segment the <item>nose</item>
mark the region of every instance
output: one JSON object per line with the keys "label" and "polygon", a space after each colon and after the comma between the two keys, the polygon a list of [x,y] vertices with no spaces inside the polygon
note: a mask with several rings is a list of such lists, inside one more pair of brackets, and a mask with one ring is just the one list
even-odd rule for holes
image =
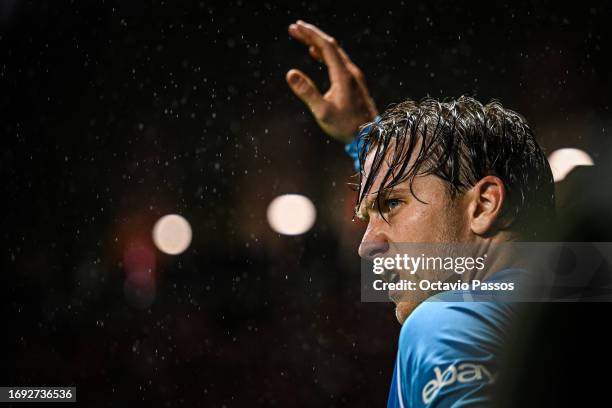
{"label": "nose", "polygon": [[360,257],[366,259],[371,260],[378,256],[382,255],[389,251],[389,242],[384,236],[378,235],[373,239],[366,241],[367,236],[364,236],[364,240],[360,244],[358,252]]}

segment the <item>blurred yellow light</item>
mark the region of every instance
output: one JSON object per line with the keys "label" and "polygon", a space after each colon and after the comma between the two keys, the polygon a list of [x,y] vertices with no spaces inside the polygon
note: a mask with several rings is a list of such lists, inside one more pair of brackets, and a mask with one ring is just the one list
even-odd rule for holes
{"label": "blurred yellow light", "polygon": [[158,249],[166,254],[175,255],[179,254],[185,251],[191,243],[192,235],[192,230],[190,225],[184,217],[176,214],[170,214],[164,216],[157,221],[153,229],[153,240]]}
{"label": "blurred yellow light", "polygon": [[267,211],[267,217],[270,227],[276,232],[285,235],[299,235],[308,231],[314,224],[316,217],[316,210],[314,205],[311,200],[302,195],[294,194],[287,194],[276,197],[269,205]]}
{"label": "blurred yellow light", "polygon": [[583,165],[590,166],[594,165],[592,158],[585,152],[579,149],[573,148],[563,148],[552,152],[548,159],[548,160],[552,170],[554,181],[557,182],[563,180],[574,167]]}

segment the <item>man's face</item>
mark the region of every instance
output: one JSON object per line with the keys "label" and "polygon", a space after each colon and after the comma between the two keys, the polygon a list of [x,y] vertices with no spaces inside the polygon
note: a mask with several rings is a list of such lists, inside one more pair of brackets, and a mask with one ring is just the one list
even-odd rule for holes
{"label": "man's face", "polygon": [[[445,182],[434,175],[420,176],[413,180],[411,193],[409,180],[396,186],[390,191],[379,191],[381,181],[388,168],[386,160],[381,166],[370,192],[363,201],[357,212],[358,217],[368,222],[359,250],[360,257],[369,259],[382,256],[393,256],[398,248],[393,244],[406,243],[445,243],[469,240],[469,230],[461,197],[451,199]],[[396,304],[396,315],[400,323],[404,322],[408,315],[429,295],[418,291],[407,295],[405,291],[399,299],[391,297]],[[371,168],[373,157],[372,153],[367,158],[364,168],[367,177]],[[376,206],[376,198],[380,194],[381,211]],[[382,213],[388,221],[383,220]]]}

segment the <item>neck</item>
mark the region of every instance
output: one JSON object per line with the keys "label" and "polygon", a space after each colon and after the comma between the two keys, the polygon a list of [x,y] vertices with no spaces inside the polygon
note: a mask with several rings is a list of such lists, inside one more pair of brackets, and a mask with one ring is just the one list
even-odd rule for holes
{"label": "neck", "polygon": [[502,270],[515,267],[520,267],[520,257],[516,256],[513,251],[511,242],[503,237],[494,237],[484,239],[477,245],[475,257],[485,257],[485,267],[481,270],[474,269],[468,276],[464,276],[464,280],[468,281],[475,280],[483,280]]}

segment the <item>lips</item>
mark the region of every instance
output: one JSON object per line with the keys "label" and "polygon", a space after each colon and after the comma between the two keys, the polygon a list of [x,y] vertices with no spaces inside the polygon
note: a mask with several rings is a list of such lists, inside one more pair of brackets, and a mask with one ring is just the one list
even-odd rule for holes
{"label": "lips", "polygon": [[400,278],[400,274],[395,270],[385,270],[385,272],[381,275],[383,280],[388,283],[395,283],[399,282]]}
{"label": "lips", "polygon": [[[397,270],[393,269],[391,270],[387,270],[382,274],[382,278],[385,282],[390,283],[398,283],[401,279],[400,273]],[[388,296],[391,301],[396,304],[401,301],[402,296],[404,295],[402,290],[389,290]]]}

